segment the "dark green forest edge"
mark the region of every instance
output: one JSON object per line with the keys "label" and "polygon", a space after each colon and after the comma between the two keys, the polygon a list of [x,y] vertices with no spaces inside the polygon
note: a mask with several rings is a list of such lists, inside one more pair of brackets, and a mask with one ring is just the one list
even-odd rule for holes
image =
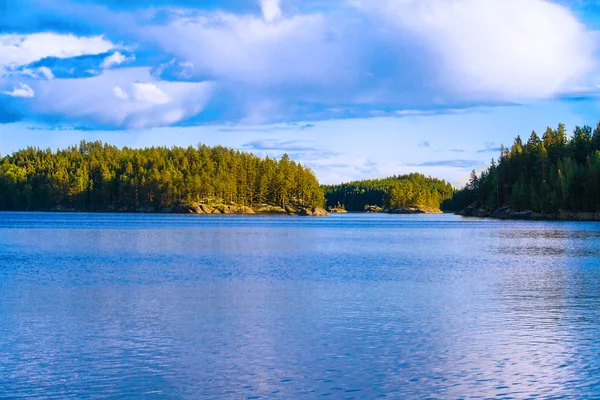
{"label": "dark green forest edge", "polygon": [[451,199],[455,191],[448,182],[417,174],[323,186],[319,184],[313,171],[284,155],[281,159],[261,158],[251,154],[219,146],[211,147],[200,145],[196,147],[180,148],[155,147],[142,149],[120,148],[99,142],[82,142],[78,145],[57,151],[29,148],[16,152],[0,159],[0,210],[23,211],[146,212],[205,214],[253,214],[328,215],[324,208],[336,212],[439,213],[441,204]]}
{"label": "dark green forest edge", "polygon": [[311,215],[325,215],[323,191],[311,169],[292,161],[286,154],[279,160],[264,158],[222,147],[199,146],[184,148],[155,147],[143,149],[119,148],[98,142],[83,142],[79,145],[56,151],[29,148],[0,159],[0,210],[38,211],[160,212],[202,214],[252,214],[257,213]]}
{"label": "dark green forest edge", "polygon": [[452,185],[443,180],[425,176],[417,173],[395,176],[383,179],[364,180],[335,185],[324,185],[326,205],[333,212],[347,211],[360,212],[379,212],[405,214],[422,213],[441,213],[441,207],[443,203],[453,198],[455,191]]}
{"label": "dark green forest edge", "polygon": [[499,160],[491,162],[491,166],[479,175],[473,172],[467,185],[455,195],[453,199],[443,204],[447,209],[462,210],[458,213],[465,216],[490,217],[504,219],[577,220],[600,220],[600,122],[594,130],[590,126],[576,127],[569,138],[564,125],[560,124],[557,129],[547,128],[541,139],[534,130],[525,144],[518,136],[510,149],[502,148]]}

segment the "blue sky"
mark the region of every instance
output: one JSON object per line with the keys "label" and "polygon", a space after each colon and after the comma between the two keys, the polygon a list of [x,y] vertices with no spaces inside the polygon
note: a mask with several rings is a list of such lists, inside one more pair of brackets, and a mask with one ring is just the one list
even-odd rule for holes
{"label": "blue sky", "polygon": [[194,1],[190,0],[0,0],[0,153],[6,154],[28,145],[55,148],[95,139],[122,146],[221,144],[262,155],[281,156],[284,152],[312,167],[322,182],[330,183],[416,171],[444,178],[460,186],[473,169],[483,169],[503,143],[509,145],[517,134],[525,136],[562,122],[571,128],[577,124],[596,124],[598,117],[600,7],[594,1],[492,0],[225,0]]}

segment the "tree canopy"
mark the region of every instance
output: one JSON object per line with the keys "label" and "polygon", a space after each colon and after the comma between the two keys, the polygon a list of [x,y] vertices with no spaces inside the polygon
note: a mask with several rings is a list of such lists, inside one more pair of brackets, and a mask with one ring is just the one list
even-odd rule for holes
{"label": "tree canopy", "polygon": [[120,148],[99,142],[82,142],[78,145],[55,151],[31,147],[0,158],[0,210],[48,210],[63,208],[85,211],[122,210],[134,210],[145,207],[157,210],[185,202],[201,202],[207,199],[218,199],[243,205],[264,204],[284,205],[294,203],[314,207],[323,206],[323,192],[312,170],[291,160],[287,154],[280,159],[264,158],[219,146],[211,148],[205,145],[194,147],[155,147],[140,149]]}
{"label": "tree canopy", "polygon": [[498,162],[492,160],[490,167],[478,175],[473,172],[467,185],[459,192],[448,205],[456,210],[477,202],[490,209],[495,209],[505,206],[511,206],[518,210],[529,210],[544,214],[555,214],[562,210],[568,212],[600,212],[600,124],[594,130],[590,126],[576,127],[569,138],[563,124],[559,124],[556,130],[549,126],[541,137],[534,131],[525,143],[518,135],[510,148],[502,148]]}
{"label": "tree canopy", "polygon": [[364,211],[366,206],[376,206],[384,208],[398,208],[419,207],[439,208],[443,201],[453,198],[454,190],[452,185],[443,180],[426,176],[418,173],[396,176],[381,179],[377,179],[357,181],[335,185],[324,185],[326,204],[329,208],[343,205],[347,211]]}

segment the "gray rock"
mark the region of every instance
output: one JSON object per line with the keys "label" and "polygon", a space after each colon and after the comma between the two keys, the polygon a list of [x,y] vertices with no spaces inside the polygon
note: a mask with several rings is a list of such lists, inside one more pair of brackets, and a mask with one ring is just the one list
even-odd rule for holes
{"label": "gray rock", "polygon": [[294,214],[298,213],[298,209],[295,207],[291,205],[286,205],[285,207],[285,211],[289,214]]}
{"label": "gray rock", "polygon": [[211,214],[213,212],[213,208],[205,204],[201,204],[200,207],[204,214]]}

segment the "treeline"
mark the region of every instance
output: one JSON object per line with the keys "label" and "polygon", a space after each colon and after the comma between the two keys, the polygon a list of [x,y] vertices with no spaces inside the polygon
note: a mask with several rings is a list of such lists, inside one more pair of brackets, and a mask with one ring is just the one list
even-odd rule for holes
{"label": "treeline", "polygon": [[243,205],[264,204],[283,205],[295,203],[312,207],[323,206],[323,192],[313,172],[308,168],[293,161],[285,154],[280,160],[265,158],[219,146],[213,148],[203,145],[185,148],[175,147],[171,148],[155,147],[142,149],[120,148],[99,142],[88,142],[82,141],[79,145],[56,151],[28,148],[0,159],[0,210],[48,210],[63,208],[85,211],[98,211],[111,209],[132,210],[147,207],[158,210],[183,203],[201,202],[207,199],[216,199]]}
{"label": "treeline", "polygon": [[571,212],[600,212],[600,122],[594,130],[590,126],[576,127],[569,138],[563,123],[557,129],[547,128],[541,139],[534,130],[526,143],[518,135],[510,149],[503,147],[498,162],[492,161],[491,166],[479,175],[473,172],[467,185],[459,192],[448,206],[458,210],[476,202],[483,206],[493,210],[503,206],[511,206],[518,210],[529,210],[544,214],[556,214],[560,211]]}
{"label": "treeline", "polygon": [[444,201],[452,198],[455,191],[452,185],[442,180],[416,173],[406,175],[394,176],[388,178],[358,181],[335,185],[324,185],[326,203],[327,207],[335,207],[339,204],[344,206],[347,211],[364,211],[366,206],[377,206],[383,208],[399,208],[418,207],[439,208]]}

